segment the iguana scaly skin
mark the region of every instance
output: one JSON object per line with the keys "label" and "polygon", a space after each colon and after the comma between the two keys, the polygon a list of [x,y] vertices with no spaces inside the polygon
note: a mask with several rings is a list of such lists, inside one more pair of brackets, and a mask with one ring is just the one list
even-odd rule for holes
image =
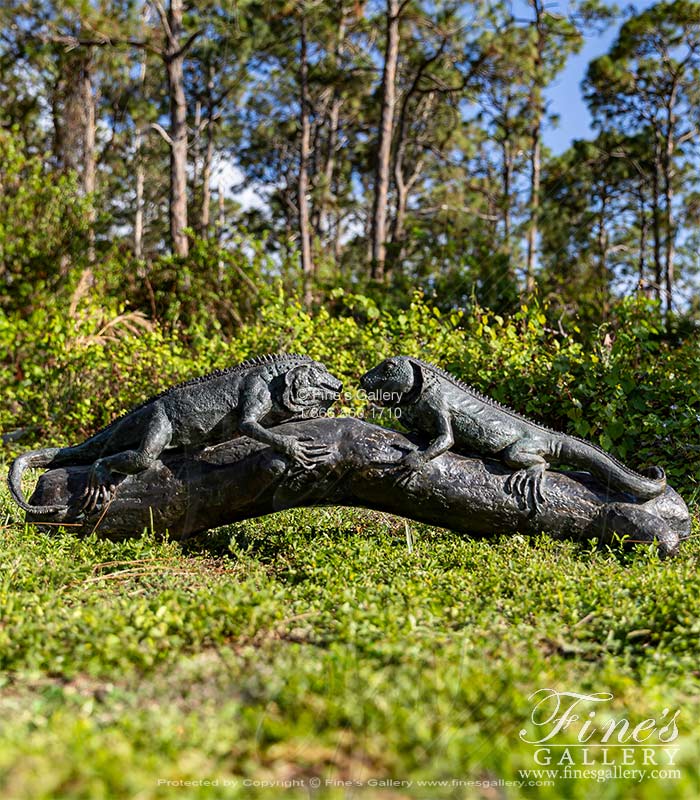
{"label": "iguana scaly skin", "polygon": [[430,443],[424,448],[409,452],[402,461],[402,480],[406,481],[428,461],[453,448],[497,456],[516,472],[508,479],[508,488],[523,502],[538,510],[544,499],[542,492],[544,473],[549,464],[562,464],[590,471],[607,486],[629,493],[643,501],[661,494],[666,486],[664,471],[654,467],[654,477],[644,476],[630,469],[601,449],[579,438],[551,430],[528,419],[478,392],[443,370],[416,358],[401,356],[387,359],[361,377],[361,384],[373,404],[400,409],[400,420],[407,428],[431,437]]}
{"label": "iguana scaly skin", "polygon": [[270,425],[317,415],[330,407],[342,389],[342,383],[327,371],[324,365],[306,356],[290,354],[278,354],[254,358],[238,365],[179,384],[148,400],[119,418],[79,445],[61,448],[47,448],[26,453],[17,458],[10,467],[9,484],[13,497],[22,508],[35,514],[53,514],[66,509],[54,506],[30,506],[24,499],[21,488],[21,475],[27,467],[51,467],[93,464],[83,507],[85,511],[92,511],[98,503],[107,500],[115,488],[117,474],[136,474],[150,467],[165,449],[201,447],[226,441],[238,435],[245,435],[269,445],[309,469],[326,455],[326,448],[267,430]]}

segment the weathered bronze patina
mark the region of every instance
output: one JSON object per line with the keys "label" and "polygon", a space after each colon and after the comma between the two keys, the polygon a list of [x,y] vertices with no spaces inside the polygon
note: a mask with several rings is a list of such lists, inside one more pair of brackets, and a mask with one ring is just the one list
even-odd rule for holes
{"label": "weathered bronze patina", "polygon": [[[30,522],[72,523],[80,530],[122,539],[151,530],[181,539],[218,526],[299,506],[344,505],[377,509],[477,537],[519,533],[588,540],[657,543],[661,556],[676,555],[680,542],[690,534],[690,513],[680,496],[666,484],[661,470],[654,478],[635,473],[593,445],[537,425],[474,392],[448,374],[418,360],[401,357],[384,362],[361,379],[370,399],[400,410],[407,435],[357,419],[325,416],[342,385],[322,365],[300,356],[275,356],[177,387],[143,405],[78,447],[40,451],[21,456],[11,470],[14,494],[20,498],[18,479],[25,466],[51,466],[40,479],[29,504],[22,502]],[[152,434],[141,413],[152,421],[160,404],[166,411],[172,431],[167,446],[145,448],[143,438]],[[584,472],[564,472],[548,469],[550,462],[588,469]],[[109,470],[108,491],[95,492],[95,474],[102,487],[102,468]],[[541,483],[546,468],[546,492]]]}

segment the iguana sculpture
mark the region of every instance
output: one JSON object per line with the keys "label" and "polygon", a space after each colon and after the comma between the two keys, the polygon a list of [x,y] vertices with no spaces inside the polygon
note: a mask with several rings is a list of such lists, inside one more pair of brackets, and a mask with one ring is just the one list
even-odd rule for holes
{"label": "iguana sculpture", "polygon": [[544,473],[549,464],[562,464],[587,470],[609,487],[629,493],[643,502],[665,491],[666,482],[663,470],[654,467],[650,477],[635,472],[598,447],[579,438],[552,430],[533,422],[478,392],[443,370],[413,357],[399,356],[385,360],[361,377],[361,385],[374,405],[400,409],[400,421],[408,428],[432,437],[426,448],[409,451],[401,462],[401,481],[405,482],[427,462],[450,449],[464,450],[497,457],[515,471],[508,481],[508,488],[522,502],[538,511],[544,501],[543,490]]}
{"label": "iguana sculpture", "polygon": [[226,441],[240,434],[268,444],[306,468],[311,468],[328,453],[326,447],[270,431],[267,427],[283,422],[317,416],[329,408],[339,395],[343,384],[321,364],[306,356],[290,354],[278,354],[254,358],[237,365],[179,384],[148,400],[111,423],[81,444],[70,447],[36,450],[19,456],[10,467],[9,484],[13,497],[22,508],[35,514],[54,514],[65,509],[52,506],[30,506],[24,499],[21,488],[22,473],[29,467],[75,466],[93,464],[82,509],[88,513],[111,496],[117,481],[116,474],[127,475],[144,471],[157,460],[163,450],[202,447]]}

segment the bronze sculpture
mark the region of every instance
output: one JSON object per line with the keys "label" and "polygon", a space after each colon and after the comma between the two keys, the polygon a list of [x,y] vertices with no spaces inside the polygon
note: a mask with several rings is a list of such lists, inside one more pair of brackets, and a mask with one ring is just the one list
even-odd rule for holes
{"label": "bronze sculpture", "polygon": [[[539,487],[531,485],[529,492],[513,490],[513,471],[499,453],[471,442],[472,452],[455,452],[442,446],[431,451],[436,435],[408,414],[409,436],[359,419],[323,416],[340,391],[340,382],[317,364],[315,378],[301,379],[288,397],[288,411],[293,405],[297,411],[280,422],[263,416],[264,434],[256,428],[227,427],[225,436],[164,449],[143,468],[133,472],[95,502],[85,505],[95,467],[93,461],[58,463],[40,479],[30,503],[26,505],[28,522],[69,522],[88,532],[96,528],[104,535],[119,538],[138,535],[147,527],[179,539],[228,523],[298,506],[349,505],[378,509],[478,537],[520,532],[610,542],[618,538],[657,544],[661,556],[676,555],[681,541],[690,534],[690,515],[681,497],[659,476],[625,484],[632,472],[624,467],[623,481],[606,480],[605,466],[619,463],[604,455],[589,473],[547,470],[546,500],[535,495]],[[388,387],[387,380],[371,380],[372,370],[362,380],[371,400],[382,383],[386,405],[406,406],[418,396],[413,387]],[[293,447],[278,446],[280,442],[308,443],[301,459]],[[276,376],[280,386],[292,386],[283,370]],[[413,453],[430,453],[413,464]],[[18,464],[32,463],[28,456],[20,456]],[[293,366],[314,364],[308,359]]]}

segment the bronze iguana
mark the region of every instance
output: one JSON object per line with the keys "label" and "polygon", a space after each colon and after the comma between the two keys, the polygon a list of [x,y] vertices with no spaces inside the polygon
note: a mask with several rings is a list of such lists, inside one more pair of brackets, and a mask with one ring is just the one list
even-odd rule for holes
{"label": "bronze iguana", "polygon": [[253,358],[238,365],[181,383],[146,401],[113,422],[78,446],[31,451],[18,457],[10,467],[9,486],[15,501],[25,510],[37,514],[53,514],[66,509],[52,506],[30,506],[24,499],[21,488],[21,478],[25,468],[87,465],[93,464],[82,509],[89,512],[101,501],[105,501],[115,489],[116,479],[113,473],[128,475],[146,470],[160,455],[163,450],[205,446],[226,441],[239,434],[264,442],[309,469],[327,453],[325,447],[266,430],[269,426],[322,413],[336,400],[343,384],[321,364],[306,356],[291,354],[277,354]]}
{"label": "bronze iguana", "polygon": [[496,456],[516,472],[508,480],[508,487],[520,501],[538,510],[544,498],[542,493],[544,474],[549,464],[562,464],[588,470],[606,485],[628,493],[643,501],[653,498],[665,490],[666,482],[663,470],[654,467],[650,477],[635,472],[595,445],[573,436],[552,430],[529,420],[514,411],[483,395],[440,368],[412,357],[400,356],[385,360],[361,377],[361,385],[375,405],[400,409],[400,421],[408,428],[432,437],[427,447],[409,452],[401,462],[402,472],[401,480],[406,481],[428,461],[452,448]]}

